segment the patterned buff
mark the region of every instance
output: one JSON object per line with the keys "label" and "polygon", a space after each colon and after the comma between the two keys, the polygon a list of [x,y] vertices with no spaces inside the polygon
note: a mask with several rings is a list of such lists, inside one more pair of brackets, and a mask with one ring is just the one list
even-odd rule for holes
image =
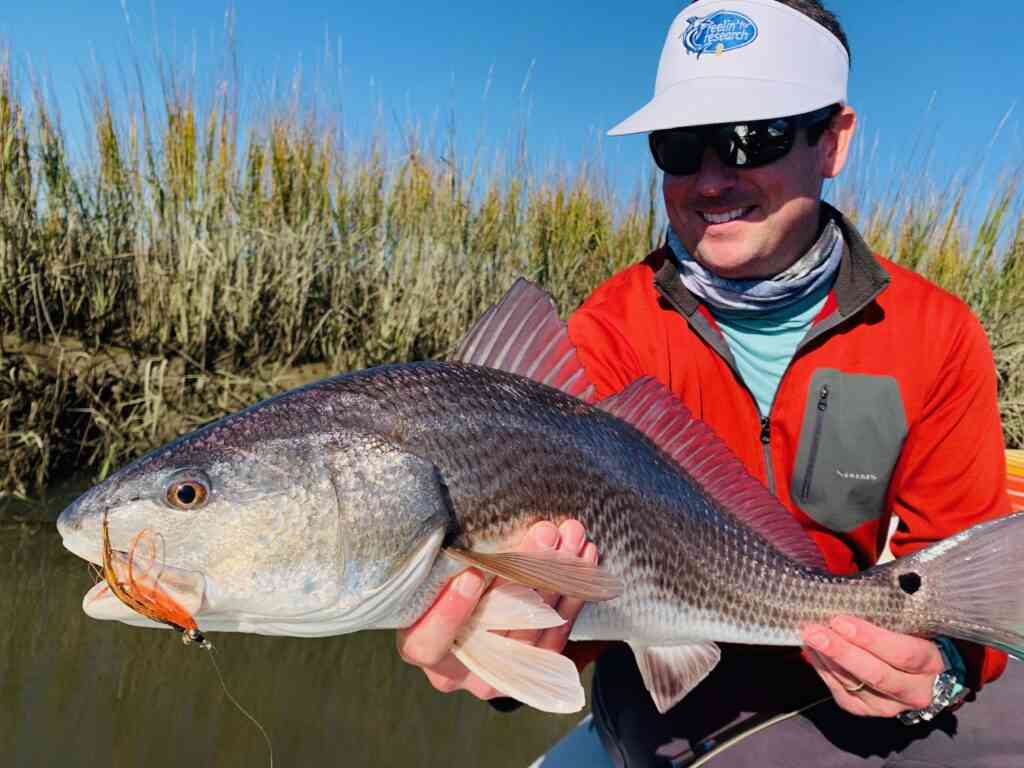
{"label": "patterned buff", "polygon": [[770,279],[747,279],[733,280],[717,276],[708,270],[687,251],[672,228],[668,230],[667,243],[676,257],[682,281],[691,294],[712,308],[732,312],[769,313],[783,308],[807,296],[835,277],[845,247],[841,232],[835,222],[829,221],[819,238],[806,254],[787,269]]}

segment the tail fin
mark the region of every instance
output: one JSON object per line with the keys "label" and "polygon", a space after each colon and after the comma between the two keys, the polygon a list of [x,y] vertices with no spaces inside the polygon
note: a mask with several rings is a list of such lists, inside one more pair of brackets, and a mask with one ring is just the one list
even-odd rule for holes
{"label": "tail fin", "polygon": [[1024,511],[1024,450],[1006,450],[1008,481],[1008,488],[1012,511]]}
{"label": "tail fin", "polygon": [[998,648],[1019,659],[1024,659],[1024,511],[1009,516],[980,524],[893,563],[901,584],[909,593],[926,584],[938,602],[934,612],[943,617],[936,630],[941,634]]}

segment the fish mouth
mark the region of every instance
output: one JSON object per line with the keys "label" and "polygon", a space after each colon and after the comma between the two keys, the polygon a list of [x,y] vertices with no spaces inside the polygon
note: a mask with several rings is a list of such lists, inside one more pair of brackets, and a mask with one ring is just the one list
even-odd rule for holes
{"label": "fish mouth", "polygon": [[[148,551],[140,552],[136,550],[130,553],[123,550],[112,549],[111,566],[122,584],[132,581],[166,597],[178,604],[188,614],[194,617],[200,614],[205,606],[206,580],[204,573],[168,565]],[[143,616],[121,601],[110,587],[106,580],[101,580],[84,595],[82,605],[84,612],[92,618],[102,620],[116,620],[139,626],[164,626]],[[72,537],[65,536],[63,541],[64,547],[77,556],[100,567],[103,565],[101,545]]]}

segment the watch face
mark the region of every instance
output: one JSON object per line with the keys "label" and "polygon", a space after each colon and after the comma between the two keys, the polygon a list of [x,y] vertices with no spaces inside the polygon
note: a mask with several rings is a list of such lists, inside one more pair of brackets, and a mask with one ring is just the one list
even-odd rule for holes
{"label": "watch face", "polygon": [[932,701],[927,708],[916,710],[909,710],[898,715],[900,721],[908,725],[912,725],[922,722],[928,722],[947,708],[965,698],[968,692],[962,685],[954,672],[947,670],[937,675],[933,685],[933,694]]}
{"label": "watch face", "polygon": [[952,675],[948,672],[944,672],[938,675],[933,688],[933,692],[936,698],[940,696],[944,697],[950,695],[954,690],[956,682]]}
{"label": "watch face", "polygon": [[937,706],[939,711],[962,699],[966,692],[953,672],[947,670],[937,676],[933,689],[933,700],[929,710]]}

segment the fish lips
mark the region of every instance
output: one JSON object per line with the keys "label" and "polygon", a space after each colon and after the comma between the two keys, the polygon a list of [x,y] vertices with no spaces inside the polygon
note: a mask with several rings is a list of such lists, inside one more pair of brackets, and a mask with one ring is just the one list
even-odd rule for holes
{"label": "fish lips", "polygon": [[[177,603],[185,612],[194,617],[200,614],[205,606],[206,588],[206,578],[202,572],[178,568],[144,557],[132,557],[131,578],[148,588],[158,591]],[[131,624],[149,626],[163,626],[144,617],[122,602],[113,592],[105,581],[100,581],[85,594],[82,605],[85,613],[92,618],[102,620],[116,620]],[[64,537],[64,546],[74,554],[97,565],[102,565],[102,556],[99,546],[78,540],[73,537]],[[122,583],[129,580],[129,554],[115,549],[112,553],[112,567]]]}

